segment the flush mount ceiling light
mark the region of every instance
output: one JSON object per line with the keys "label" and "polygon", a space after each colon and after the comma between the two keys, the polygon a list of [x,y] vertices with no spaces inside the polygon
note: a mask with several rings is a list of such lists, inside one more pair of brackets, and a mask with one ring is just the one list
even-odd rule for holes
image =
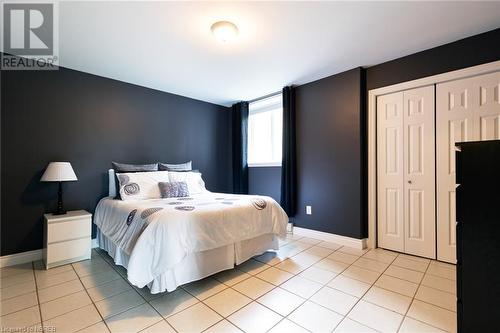
{"label": "flush mount ceiling light", "polygon": [[230,42],[236,38],[238,34],[238,30],[237,26],[233,23],[228,21],[218,21],[211,26],[211,30],[214,36],[219,40],[224,43]]}

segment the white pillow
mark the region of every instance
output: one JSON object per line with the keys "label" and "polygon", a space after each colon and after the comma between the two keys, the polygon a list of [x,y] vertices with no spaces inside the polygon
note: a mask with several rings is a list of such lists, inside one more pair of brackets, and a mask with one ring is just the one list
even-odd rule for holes
{"label": "white pillow", "polygon": [[162,198],[158,184],[160,182],[169,182],[169,171],[155,171],[153,172],[116,173],[119,183],[119,191],[122,200],[134,200],[153,199]]}
{"label": "white pillow", "polygon": [[205,183],[202,178],[202,174],[198,172],[179,172],[169,171],[169,182],[186,182],[188,187],[189,193],[190,195],[203,193],[207,191],[205,185]]}

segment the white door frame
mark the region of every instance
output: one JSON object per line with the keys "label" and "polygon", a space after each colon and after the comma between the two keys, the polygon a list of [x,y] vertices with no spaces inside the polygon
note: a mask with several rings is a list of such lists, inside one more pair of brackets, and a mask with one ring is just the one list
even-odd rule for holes
{"label": "white door frame", "polygon": [[425,86],[490,73],[495,72],[500,70],[500,60],[497,61],[432,76],[410,81],[371,90],[368,93],[368,112],[367,116],[368,126],[368,233],[367,244],[368,248],[377,248],[376,238],[377,218],[377,181],[376,177],[377,173],[376,154],[376,100],[378,96],[396,92]]}

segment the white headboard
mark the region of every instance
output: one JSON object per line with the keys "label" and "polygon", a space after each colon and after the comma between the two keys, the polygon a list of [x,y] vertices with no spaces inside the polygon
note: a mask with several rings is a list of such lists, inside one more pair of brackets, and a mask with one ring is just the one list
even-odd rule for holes
{"label": "white headboard", "polygon": [[115,173],[114,169],[110,169],[108,170],[109,182],[109,189],[108,187],[109,196],[113,198],[116,197],[117,193],[116,192],[116,180]]}

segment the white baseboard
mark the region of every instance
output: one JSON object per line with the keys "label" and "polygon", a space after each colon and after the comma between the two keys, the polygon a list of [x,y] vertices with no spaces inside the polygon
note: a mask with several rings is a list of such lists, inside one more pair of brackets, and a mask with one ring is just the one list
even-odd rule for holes
{"label": "white baseboard", "polygon": [[366,243],[366,239],[360,239],[343,236],[330,233],[313,230],[294,226],[293,229],[293,233],[297,235],[313,238],[342,245],[359,249],[365,249],[367,245]]}
{"label": "white baseboard", "polygon": [[10,266],[27,263],[28,262],[41,260],[43,257],[43,250],[39,249],[25,252],[7,255],[0,257],[0,268]]}
{"label": "white baseboard", "polygon": [[[30,251],[3,256],[0,257],[0,268],[22,264],[29,262],[41,260],[43,259],[43,252],[44,251],[41,249]],[[98,243],[97,238],[93,238],[91,242],[91,247],[94,248],[98,247]]]}

